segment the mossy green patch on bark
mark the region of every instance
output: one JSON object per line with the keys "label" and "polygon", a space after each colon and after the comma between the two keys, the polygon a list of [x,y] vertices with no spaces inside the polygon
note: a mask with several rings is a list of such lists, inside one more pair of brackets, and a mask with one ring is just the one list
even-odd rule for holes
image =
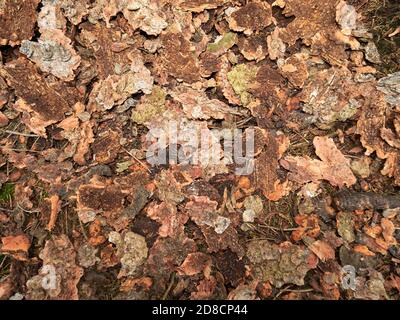
{"label": "mossy green patch on bark", "polygon": [[237,40],[237,36],[236,33],[230,32],[228,32],[218,41],[207,46],[207,50],[212,53],[216,53],[221,51],[225,51],[229,49],[236,44]]}
{"label": "mossy green patch on bark", "polygon": [[242,103],[245,106],[249,105],[253,98],[251,94],[248,91],[251,85],[256,78],[259,67],[254,65],[244,64],[239,64],[232,68],[232,70],[227,74],[228,80],[236,94],[239,96]]}
{"label": "mossy green patch on bark", "polygon": [[139,124],[144,124],[151,120],[154,116],[161,114],[165,111],[165,103],[167,94],[162,88],[158,86],[154,86],[151,94],[147,95],[143,98],[141,102],[136,109],[132,113],[132,120]]}

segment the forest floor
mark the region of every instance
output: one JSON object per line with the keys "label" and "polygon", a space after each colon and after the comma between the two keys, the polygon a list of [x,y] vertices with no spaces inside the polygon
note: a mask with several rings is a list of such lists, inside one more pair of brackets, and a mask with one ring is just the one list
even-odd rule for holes
{"label": "forest floor", "polygon": [[400,2],[396,0],[146,0],[135,1],[117,0],[3,0],[0,7],[0,300],[39,299],[137,299],[223,299],[400,300]]}

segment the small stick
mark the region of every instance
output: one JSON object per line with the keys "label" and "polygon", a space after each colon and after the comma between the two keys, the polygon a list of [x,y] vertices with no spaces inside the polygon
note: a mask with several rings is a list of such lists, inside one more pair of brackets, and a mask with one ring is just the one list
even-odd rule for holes
{"label": "small stick", "polygon": [[169,294],[169,293],[171,290],[175,280],[175,273],[173,273],[171,277],[171,280],[168,287],[163,296],[161,300],[166,300]]}
{"label": "small stick", "polygon": [[136,161],[144,168],[150,173],[151,173],[151,170],[139,159],[130,152],[124,148],[122,147],[125,152],[129,155]]}
{"label": "small stick", "polygon": [[40,136],[35,134],[21,133],[16,131],[8,130],[2,130],[2,132],[7,133],[11,135],[16,135],[28,137],[40,137]]}

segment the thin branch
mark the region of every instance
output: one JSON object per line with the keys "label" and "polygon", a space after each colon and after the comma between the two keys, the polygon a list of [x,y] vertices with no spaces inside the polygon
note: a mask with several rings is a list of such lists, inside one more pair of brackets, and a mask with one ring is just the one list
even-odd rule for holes
{"label": "thin branch", "polygon": [[40,137],[39,135],[33,134],[23,133],[15,131],[9,130],[0,130],[4,133],[7,133],[11,135],[17,135],[27,137]]}

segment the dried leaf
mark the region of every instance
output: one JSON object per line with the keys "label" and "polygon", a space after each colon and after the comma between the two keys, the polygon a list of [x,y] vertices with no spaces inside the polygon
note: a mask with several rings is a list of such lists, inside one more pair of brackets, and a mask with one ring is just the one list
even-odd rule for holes
{"label": "dried leaf", "polygon": [[335,252],[333,248],[326,242],[324,241],[318,240],[313,242],[310,246],[308,246],[311,251],[322,261],[325,262],[326,260],[330,260],[335,259]]}
{"label": "dried leaf", "polygon": [[309,182],[316,182],[319,180],[328,180],[332,185],[341,187],[345,185],[350,186],[356,183],[357,180],[350,168],[350,163],[337,148],[333,140],[327,137],[314,137],[314,145],[316,149],[316,153],[322,161],[305,157],[294,157],[290,156],[281,161],[281,165],[286,169],[290,171],[289,175],[289,179],[298,183],[303,184]]}
{"label": "dried leaf", "polygon": [[210,256],[206,254],[199,252],[194,252],[196,253],[191,253],[187,256],[185,260],[178,269],[178,273],[182,275],[191,276],[201,273],[203,273],[206,278],[209,278],[210,276],[212,261]]}

